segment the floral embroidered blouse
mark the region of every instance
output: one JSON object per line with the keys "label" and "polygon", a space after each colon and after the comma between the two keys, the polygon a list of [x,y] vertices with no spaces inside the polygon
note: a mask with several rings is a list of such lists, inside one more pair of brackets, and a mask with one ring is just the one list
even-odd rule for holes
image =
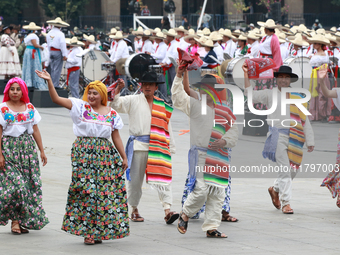
{"label": "floral embroidered blouse", "polygon": [[41,119],[40,115],[33,105],[30,103],[26,104],[26,110],[22,112],[18,112],[11,110],[8,106],[6,102],[0,104],[0,111],[1,109],[0,118],[0,124],[3,128],[3,136],[7,136],[18,137],[27,131],[28,134],[33,134],[33,126],[39,123]]}
{"label": "floral embroidered blouse", "polygon": [[88,102],[78,99],[74,98],[70,98],[72,102],[72,107],[70,111],[70,115],[73,121],[73,130],[75,135],[79,137],[96,137],[110,139],[112,132],[116,129],[122,129],[124,125],[122,119],[116,111],[111,108],[111,110],[107,115],[102,115],[94,111]]}

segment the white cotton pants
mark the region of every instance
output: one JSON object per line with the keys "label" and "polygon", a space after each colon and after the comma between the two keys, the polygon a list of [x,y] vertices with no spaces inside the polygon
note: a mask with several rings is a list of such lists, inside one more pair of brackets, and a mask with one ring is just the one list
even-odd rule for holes
{"label": "white cotton pants", "polygon": [[290,164],[288,156],[288,146],[289,136],[280,133],[277,146],[276,153],[276,162],[280,169],[281,170],[277,178],[274,182],[274,191],[278,192],[282,207],[286,205],[290,204],[290,200],[292,196],[292,181],[295,177],[297,173],[294,169],[290,169]]}
{"label": "white cotton pants", "polygon": [[[201,172],[197,172],[195,187],[193,191],[189,195],[183,206],[183,212],[190,218],[194,216],[206,202],[205,213],[205,217],[204,222],[202,226],[202,230],[205,231],[216,229],[220,226],[221,222],[222,212],[222,208],[225,197],[225,189],[223,188],[207,185],[204,181],[203,176],[203,172],[199,171]],[[199,160],[198,165],[202,167],[199,168],[202,169],[205,163],[205,158],[206,152],[199,152]]]}
{"label": "white cotton pants", "polygon": [[[132,210],[136,209],[139,204],[142,194],[142,187],[144,179],[146,167],[148,156],[148,151],[134,151],[130,172],[131,181],[127,181],[127,190],[128,204],[131,206]],[[159,198],[164,210],[170,209],[172,202],[172,191],[171,184],[167,185],[154,185],[158,193]]]}

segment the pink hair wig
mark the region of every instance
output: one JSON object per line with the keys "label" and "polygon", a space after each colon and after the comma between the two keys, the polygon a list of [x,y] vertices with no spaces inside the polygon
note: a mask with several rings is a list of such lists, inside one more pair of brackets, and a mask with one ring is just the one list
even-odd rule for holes
{"label": "pink hair wig", "polygon": [[28,95],[28,91],[27,86],[24,80],[20,79],[22,78],[15,77],[15,78],[10,79],[6,85],[5,89],[4,90],[4,95],[3,102],[9,101],[10,100],[9,95],[9,90],[12,84],[16,83],[19,84],[20,87],[22,92],[22,96],[20,100],[26,104],[30,102]]}

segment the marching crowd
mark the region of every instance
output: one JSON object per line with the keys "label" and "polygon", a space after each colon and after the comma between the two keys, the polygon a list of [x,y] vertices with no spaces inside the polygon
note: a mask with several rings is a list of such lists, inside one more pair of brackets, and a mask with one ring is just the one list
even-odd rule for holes
{"label": "marching crowd", "polygon": [[[31,229],[42,229],[48,222],[42,203],[42,194],[38,156],[35,143],[38,147],[43,165],[47,162],[38,125],[41,118],[37,110],[29,101],[27,88],[48,89],[53,102],[69,110],[76,138],[71,149],[72,175],[62,227],[65,232],[84,237],[85,244],[95,244],[107,240],[129,236],[129,221],[144,222],[138,208],[142,194],[142,186],[145,176],[147,183],[156,189],[164,211],[164,222],[171,225],[178,219],[177,229],[182,235],[187,232],[189,219],[200,217],[200,213],[206,212],[202,229],[210,238],[226,238],[225,234],[218,231],[221,222],[238,222],[237,218],[230,215],[230,192],[231,178],[228,172],[196,171],[214,165],[229,168],[232,153],[231,148],[236,147],[239,134],[232,108],[227,105],[228,92],[213,85],[226,83],[220,67],[231,59],[247,57],[242,67],[246,89],[254,82],[253,101],[257,109],[265,109],[273,103],[272,93],[285,93],[285,89],[300,78],[283,61],[289,57],[308,57],[313,68],[310,90],[312,97],[308,108],[312,115],[307,116],[294,104],[286,108],[286,115],[282,116],[280,107],[270,115],[270,119],[291,119],[291,127],[283,126],[280,120],[270,127],[262,155],[279,165],[288,167],[291,172],[280,172],[273,185],[268,189],[273,205],[285,214],[294,214],[291,204],[292,182],[302,162],[304,143],[309,153],[315,149],[314,134],[310,121],[340,120],[339,90],[333,78],[338,76],[338,67],[340,34],[336,28],[311,30],[302,24],[294,27],[277,25],[271,18],[265,22],[258,22],[260,29],[251,24],[249,32],[225,29],[211,31],[207,28],[196,31],[182,27],[163,29],[144,29],[140,27],[129,35],[112,27],[108,35],[111,41],[100,42],[94,35],[84,35],[84,43],[76,37],[66,38],[61,29],[69,25],[58,18],[46,22],[53,27],[46,35],[46,45],[40,45],[36,31],[42,28],[33,23],[23,27],[29,32],[24,39],[26,47],[23,60],[22,71],[15,43],[11,36],[11,26],[4,27],[1,39],[0,64],[0,73],[10,79],[4,91],[4,99],[0,107],[0,127],[2,138],[0,161],[0,224],[5,225],[12,220],[12,234],[26,234]],[[129,56],[133,52],[149,53],[163,69],[163,76],[152,71],[144,73],[140,80],[142,94],[123,96],[119,93],[127,85],[123,75],[116,72],[116,78],[120,78],[109,102],[107,87],[101,81],[93,81],[87,85],[83,97],[79,99],[78,83],[81,63],[79,55],[84,49],[102,50],[105,46],[112,63]],[[171,155],[176,152],[171,123],[174,106],[190,117],[191,146],[188,155],[189,170],[183,194],[181,213],[172,211],[172,172]],[[340,181],[339,172],[333,171],[324,180],[321,186],[327,186],[340,207],[339,187]],[[61,98],[57,92],[64,60],[68,71],[68,83],[71,88],[72,98]],[[205,74],[199,83],[190,84],[187,66],[198,57]],[[118,113],[128,113],[130,136],[125,149],[118,130],[125,127]],[[173,106],[154,96],[156,89],[171,97]],[[303,95],[296,93],[286,93],[288,99],[303,99]],[[206,115],[201,114],[201,101],[206,96]],[[269,71],[271,75],[261,79],[258,69]],[[178,52],[187,52],[187,57],[182,59]],[[218,124],[214,123],[215,119],[223,120]],[[128,214],[128,204],[132,210]],[[337,165],[340,159],[338,150]],[[169,22],[163,19],[163,25]],[[245,88],[244,95],[249,93]]]}

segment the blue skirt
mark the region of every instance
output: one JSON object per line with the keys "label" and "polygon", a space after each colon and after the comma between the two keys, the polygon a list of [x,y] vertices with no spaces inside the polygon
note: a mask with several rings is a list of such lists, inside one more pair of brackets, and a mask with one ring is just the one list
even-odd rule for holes
{"label": "blue skirt", "polygon": [[35,70],[43,71],[42,70],[42,66],[39,54],[38,55],[39,48],[34,54],[34,60],[32,57],[32,53],[33,49],[27,48],[26,47],[23,59],[22,74],[22,78],[25,82],[26,83],[28,88],[33,87],[37,89],[44,90],[48,89],[48,88],[44,80],[38,76],[35,72]]}

